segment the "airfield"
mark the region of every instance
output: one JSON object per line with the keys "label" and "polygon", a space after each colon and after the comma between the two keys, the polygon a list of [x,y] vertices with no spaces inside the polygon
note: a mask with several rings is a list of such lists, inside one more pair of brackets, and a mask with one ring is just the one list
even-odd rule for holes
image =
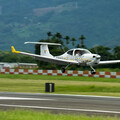
{"label": "airfield", "polygon": [[[48,111],[54,113],[82,114],[95,115],[119,116],[120,114],[120,106],[119,108],[120,102],[120,80],[116,78],[101,78],[74,76],[60,76],[40,75],[36,75],[16,74],[18,75],[10,74],[1,74],[0,77],[0,110],[4,110],[19,109],[27,109],[31,110],[31,109],[39,111]],[[55,83],[55,92],[53,93],[45,93],[45,84],[46,82],[53,83]]]}

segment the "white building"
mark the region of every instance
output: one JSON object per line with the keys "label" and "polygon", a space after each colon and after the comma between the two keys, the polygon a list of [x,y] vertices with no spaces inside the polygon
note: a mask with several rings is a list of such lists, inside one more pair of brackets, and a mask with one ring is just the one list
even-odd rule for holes
{"label": "white building", "polygon": [[12,63],[0,62],[0,69],[5,68],[38,68],[38,65],[34,63]]}

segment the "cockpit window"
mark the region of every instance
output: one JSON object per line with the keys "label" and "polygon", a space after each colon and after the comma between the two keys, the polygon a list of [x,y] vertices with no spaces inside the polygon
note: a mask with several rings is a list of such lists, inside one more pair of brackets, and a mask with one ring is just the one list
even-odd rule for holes
{"label": "cockpit window", "polygon": [[82,56],[83,54],[90,53],[88,51],[82,50],[81,51]]}
{"label": "cockpit window", "polygon": [[66,54],[73,55],[73,50],[71,50],[67,52],[68,53]]}
{"label": "cockpit window", "polygon": [[75,50],[75,56],[80,56],[81,55],[81,51],[79,50]]}
{"label": "cockpit window", "polygon": [[75,56],[79,56],[84,54],[91,53],[89,51],[85,50],[75,50]]}

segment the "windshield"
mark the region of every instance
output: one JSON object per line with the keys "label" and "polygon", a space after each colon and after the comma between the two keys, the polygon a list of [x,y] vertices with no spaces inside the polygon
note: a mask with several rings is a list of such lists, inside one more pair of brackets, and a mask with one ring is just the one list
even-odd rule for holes
{"label": "windshield", "polygon": [[71,50],[67,52],[68,53],[66,54],[73,55],[73,50]]}

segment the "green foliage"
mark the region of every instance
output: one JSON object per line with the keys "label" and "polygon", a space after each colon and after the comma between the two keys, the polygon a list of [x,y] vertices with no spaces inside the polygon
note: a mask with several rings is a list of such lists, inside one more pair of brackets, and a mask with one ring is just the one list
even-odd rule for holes
{"label": "green foliage", "polygon": [[72,41],[72,46],[76,45],[75,44],[76,39],[74,37],[70,40]]}
{"label": "green foliage", "polygon": [[86,39],[84,35],[81,35],[79,39],[80,41],[81,39],[81,47],[84,48],[85,48],[84,41]]}
{"label": "green foliage", "polygon": [[30,57],[31,56],[27,56],[16,54],[14,54],[10,52],[4,51],[0,51],[0,62],[8,62],[12,63],[15,62],[28,63],[35,63],[35,62],[34,58]]}
{"label": "green foliage", "polygon": [[15,110],[11,110],[3,111],[0,112],[0,116],[1,120],[119,120],[119,117],[101,116],[92,116],[82,115],[66,114],[55,114],[47,112],[41,112],[33,110],[32,110],[16,109]]}
{"label": "green foliage", "polygon": [[120,46],[116,46],[113,50],[115,58],[116,59],[118,59],[119,61],[120,57]]}

